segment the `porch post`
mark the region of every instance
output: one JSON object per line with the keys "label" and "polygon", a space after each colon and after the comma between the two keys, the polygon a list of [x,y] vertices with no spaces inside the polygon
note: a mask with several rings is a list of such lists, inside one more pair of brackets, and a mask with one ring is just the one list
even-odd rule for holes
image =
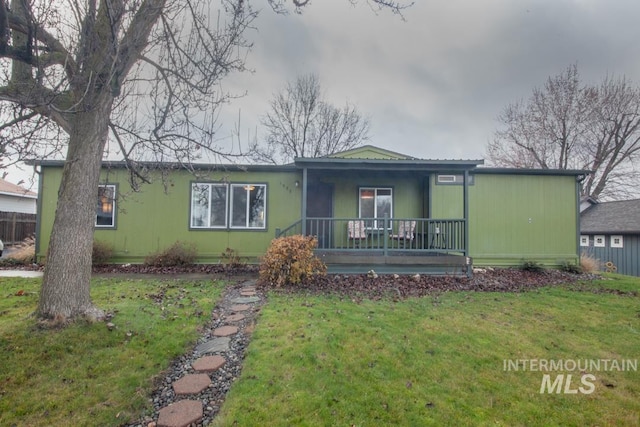
{"label": "porch post", "polygon": [[464,171],[463,196],[463,204],[464,214],[463,212],[465,222],[464,231],[464,255],[467,256],[469,255],[469,207],[468,192],[469,176],[469,172],[466,168]]}
{"label": "porch post", "polygon": [[307,213],[307,184],[308,186],[307,177],[307,168],[303,168],[302,185],[302,196],[301,219],[301,231],[302,235],[306,235],[306,231],[307,225],[306,221]]}

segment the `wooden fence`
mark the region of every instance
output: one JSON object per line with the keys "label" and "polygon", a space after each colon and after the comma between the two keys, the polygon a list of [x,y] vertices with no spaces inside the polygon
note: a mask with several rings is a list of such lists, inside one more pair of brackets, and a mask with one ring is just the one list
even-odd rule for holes
{"label": "wooden fence", "polygon": [[36,215],[32,214],[11,212],[0,212],[0,240],[2,240],[5,245],[18,243],[30,236],[34,236],[36,227]]}

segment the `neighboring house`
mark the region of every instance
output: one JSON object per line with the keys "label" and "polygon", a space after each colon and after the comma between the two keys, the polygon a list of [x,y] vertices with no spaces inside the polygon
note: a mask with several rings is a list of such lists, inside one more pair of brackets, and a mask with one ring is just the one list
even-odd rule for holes
{"label": "neighboring house", "polygon": [[[234,249],[242,256],[255,260],[263,255],[274,237],[299,233],[318,236],[318,254],[336,271],[354,272],[366,270],[408,272],[418,271],[446,273],[470,271],[469,265],[516,266],[526,259],[551,266],[578,261],[578,190],[584,171],[481,168],[483,160],[423,160],[371,146],[365,146],[322,158],[300,158],[290,165],[199,166],[196,175],[179,168],[173,170],[164,184],[159,180],[134,193],[127,182],[128,173],[123,163],[104,163],[97,207],[95,239],[113,244],[117,262],[140,262],[149,254],[165,248],[179,240],[196,244],[201,262],[218,262],[226,248]],[[44,256],[53,222],[58,188],[62,173],[62,162],[41,161],[38,256]],[[352,234],[357,227],[359,235]]]}
{"label": "neighboring house", "polygon": [[0,178],[0,239],[6,244],[10,244],[20,242],[35,232],[36,216],[37,194]]}
{"label": "neighboring house", "polygon": [[37,194],[31,191],[25,189],[17,185],[4,180],[5,179],[0,179],[0,212],[10,212],[32,214],[36,214],[36,210]]}
{"label": "neighboring house", "polygon": [[617,273],[636,276],[640,276],[640,199],[632,200],[605,202],[599,203],[591,201],[590,206],[581,212],[580,227],[580,243],[582,252],[592,256],[600,261],[602,269],[606,269],[605,263],[611,262]]}

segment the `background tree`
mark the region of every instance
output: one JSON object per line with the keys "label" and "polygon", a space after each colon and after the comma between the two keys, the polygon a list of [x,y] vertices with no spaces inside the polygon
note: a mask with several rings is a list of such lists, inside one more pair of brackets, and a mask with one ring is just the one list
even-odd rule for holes
{"label": "background tree", "polygon": [[[187,166],[204,152],[219,156],[234,155],[232,147],[217,147],[214,138],[216,110],[229,96],[219,88],[221,79],[230,72],[243,69],[244,51],[248,46],[242,36],[256,15],[249,0],[58,0],[0,0],[0,118],[0,155],[2,164],[61,153],[65,160],[37,314],[41,317],[63,319],[85,316],[99,319],[104,314],[91,303],[89,288],[93,235],[101,164],[107,149],[111,157],[120,156],[128,165],[133,188],[151,178],[139,160],[154,161],[161,167],[169,160]],[[405,6],[393,1],[370,0],[372,5],[401,13]],[[286,0],[265,0],[278,12],[286,11]],[[298,13],[309,0],[291,0]]]}
{"label": "background tree", "polygon": [[284,89],[275,95],[270,104],[270,111],[262,118],[262,124],[266,130],[266,142],[264,146],[257,145],[253,151],[255,160],[277,164],[290,162],[297,157],[321,157],[358,146],[368,139],[369,123],[357,110],[354,106],[347,104],[341,109],[334,106],[323,100],[319,78],[314,74],[308,74],[297,78],[294,83],[288,83]]}
{"label": "background tree", "polygon": [[634,86],[625,78],[605,77],[599,85],[587,85],[582,82],[576,65],[572,65],[559,75],[549,78],[542,89],[534,89],[531,97],[525,102],[521,101],[507,106],[498,119],[502,127],[496,131],[494,139],[487,147],[488,160],[495,165],[520,168],[532,168],[583,169],[593,171],[583,182],[582,195],[597,198],[624,198],[637,193],[637,184],[640,172],[637,166],[640,153],[640,89]]}

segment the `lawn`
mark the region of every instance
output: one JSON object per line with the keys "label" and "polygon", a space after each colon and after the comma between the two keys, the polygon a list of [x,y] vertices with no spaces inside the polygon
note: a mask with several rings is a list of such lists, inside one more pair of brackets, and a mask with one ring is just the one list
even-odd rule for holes
{"label": "lawn", "polygon": [[63,329],[42,329],[34,317],[40,279],[1,278],[0,283],[0,426],[116,426],[138,420],[142,415],[151,413],[152,409],[148,399],[154,386],[154,379],[199,337],[198,328],[207,323],[224,286],[222,282],[203,281],[94,279],[92,283],[92,298],[98,306],[114,314],[112,329],[104,323],[79,323]]}
{"label": "lawn", "polygon": [[[270,292],[247,350],[242,371],[213,426],[303,426],[546,425],[599,425],[640,426],[640,372],[634,369],[618,370],[608,368],[541,371],[504,369],[508,361],[636,361],[640,358],[640,279],[614,275],[609,279],[574,287],[557,286],[522,292],[441,292],[418,298],[373,301],[334,296]],[[103,323],[80,323],[64,329],[41,329],[32,314],[37,304],[38,279],[0,279],[0,426],[117,426],[136,421],[152,411],[148,400],[156,377],[177,357],[192,347],[201,326],[210,321],[210,315],[225,283],[204,281],[95,279],[91,287],[95,303],[114,314],[112,331]],[[540,391],[545,373],[553,383],[562,374],[563,384],[551,393]]]}
{"label": "lawn", "polygon": [[[555,287],[519,293],[499,293],[453,292],[399,301],[354,302],[348,298],[270,293],[247,353],[241,378],[232,388],[214,426],[286,426],[475,425],[529,426],[546,425],[580,426],[591,425],[640,426],[640,373],[637,368],[640,351],[640,279],[621,276],[575,288]],[[565,364],[561,370],[542,371],[538,368],[514,371],[505,369],[505,363],[519,360]],[[541,390],[545,373],[554,382],[562,375],[562,386]],[[618,370],[606,360],[635,361],[625,370]],[[571,364],[600,361],[600,369],[593,365],[582,371]]]}

